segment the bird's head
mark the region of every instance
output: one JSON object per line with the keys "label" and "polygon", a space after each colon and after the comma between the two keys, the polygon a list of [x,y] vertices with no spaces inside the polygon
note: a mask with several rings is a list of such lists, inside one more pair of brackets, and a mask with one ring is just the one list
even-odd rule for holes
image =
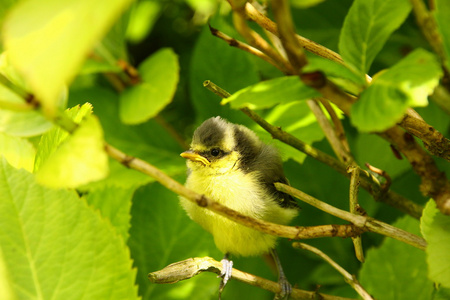
{"label": "bird's head", "polygon": [[195,130],[189,150],[179,154],[184,158],[188,159],[187,164],[190,170],[194,172],[201,172],[207,175],[214,175],[223,174],[233,170],[241,169],[245,171],[256,158],[261,149],[262,143],[258,138],[254,132],[243,126],[230,123],[219,117],[214,117],[205,121]]}

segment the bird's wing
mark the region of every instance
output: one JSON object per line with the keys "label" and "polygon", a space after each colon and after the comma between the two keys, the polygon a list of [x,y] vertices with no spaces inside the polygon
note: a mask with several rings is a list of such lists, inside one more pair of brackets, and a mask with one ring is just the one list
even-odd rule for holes
{"label": "bird's wing", "polygon": [[274,185],[275,182],[281,182],[281,183],[289,185],[288,179],[284,177],[272,183],[271,184],[277,199],[279,205],[284,208],[295,208],[299,209],[300,208],[296,200],[290,195],[277,190]]}

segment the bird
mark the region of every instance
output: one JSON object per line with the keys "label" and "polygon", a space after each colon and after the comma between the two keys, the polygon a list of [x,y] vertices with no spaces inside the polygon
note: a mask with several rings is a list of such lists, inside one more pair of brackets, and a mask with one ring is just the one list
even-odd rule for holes
{"label": "bird", "polygon": [[[183,152],[179,155],[186,159],[187,171],[186,187],[242,214],[257,219],[284,225],[289,223],[300,212],[297,202],[289,195],[275,189],[274,182],[289,184],[284,174],[282,166],[282,160],[278,151],[274,146],[262,142],[255,132],[242,125],[231,123],[218,116],[207,119],[194,131],[189,150]],[[274,259],[278,272],[279,283],[281,287],[280,297],[286,299],[291,292],[291,286],[287,280],[275,249],[277,237],[256,230],[234,222],[180,196],[180,203],[191,219],[199,224],[213,236],[216,247],[225,254],[222,260],[223,267],[221,275],[222,279],[219,289],[219,300],[223,289],[231,276],[233,263],[229,256],[254,256],[270,254]]]}

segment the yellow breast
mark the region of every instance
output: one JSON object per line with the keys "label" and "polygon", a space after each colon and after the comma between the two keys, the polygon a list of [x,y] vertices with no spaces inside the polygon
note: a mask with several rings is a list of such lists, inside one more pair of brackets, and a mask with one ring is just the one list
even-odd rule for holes
{"label": "yellow breast", "polygon": [[[186,183],[187,187],[245,215],[258,219],[272,222],[280,224],[287,224],[297,213],[297,209],[288,209],[280,207],[266,192],[256,181],[254,174],[236,171],[234,172],[228,172],[222,175],[208,176],[204,176],[196,172],[191,173]],[[181,204],[187,212],[191,219],[198,223],[205,229],[213,234],[216,245],[222,252],[231,254],[248,256],[253,255],[259,255],[267,252],[275,246],[276,237],[259,232],[255,230],[238,224],[228,219],[218,215],[187,200],[181,197]]]}

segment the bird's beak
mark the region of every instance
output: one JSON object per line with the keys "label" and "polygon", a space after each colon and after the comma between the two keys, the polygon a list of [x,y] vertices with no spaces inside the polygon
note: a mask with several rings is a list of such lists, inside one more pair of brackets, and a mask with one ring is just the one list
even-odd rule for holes
{"label": "bird's beak", "polygon": [[187,151],[181,153],[180,156],[184,158],[189,159],[193,161],[197,161],[201,162],[206,166],[210,165],[210,161],[203,156],[191,150],[187,150]]}

